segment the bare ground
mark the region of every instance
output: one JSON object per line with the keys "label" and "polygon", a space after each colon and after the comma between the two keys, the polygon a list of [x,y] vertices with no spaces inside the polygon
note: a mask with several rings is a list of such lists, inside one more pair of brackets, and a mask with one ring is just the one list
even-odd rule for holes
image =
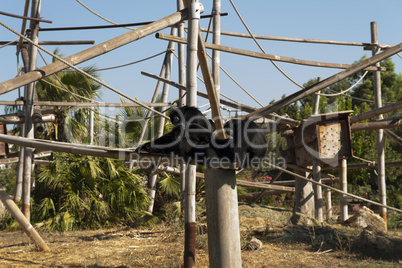
{"label": "bare ground", "polygon": [[[183,251],[184,233],[180,224],[167,225],[163,223],[149,229],[134,229],[126,227],[102,230],[82,231],[76,231],[61,233],[40,232],[42,237],[51,249],[51,252],[40,252],[24,233],[0,231],[0,267],[180,267],[183,263]],[[310,227],[308,219],[285,210],[243,205],[239,209],[241,217],[242,241],[242,261],[243,267],[402,267],[402,255],[396,255],[392,250],[386,254],[370,256],[369,252],[354,251],[346,238],[360,232],[350,228],[336,226]],[[208,267],[207,234],[197,235],[196,267]],[[255,236],[262,241],[263,245],[261,249],[253,251],[247,249],[247,242],[251,236]],[[398,246],[402,247],[402,233],[391,233]],[[297,225],[290,222],[298,220]],[[279,214],[280,223],[277,222]]]}

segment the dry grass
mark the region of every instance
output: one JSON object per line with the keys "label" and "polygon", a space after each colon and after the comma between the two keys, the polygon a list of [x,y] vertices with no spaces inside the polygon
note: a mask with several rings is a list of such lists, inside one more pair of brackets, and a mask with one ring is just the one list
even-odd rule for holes
{"label": "dry grass", "polygon": [[[0,267],[180,267],[183,263],[183,249],[184,233],[180,224],[172,225],[161,224],[151,229],[142,229],[120,228],[90,231],[77,231],[62,233],[40,233],[51,249],[50,253],[38,251],[23,232],[0,232]],[[402,267],[398,261],[384,261],[354,253],[347,249],[343,250],[335,249],[329,250],[318,243],[318,237],[323,236],[326,229],[315,229],[314,235],[311,228],[303,227],[289,226],[284,229],[280,227],[276,227],[267,232],[259,233],[252,233],[263,242],[263,247],[258,251],[242,250],[242,257],[243,267]],[[197,236],[196,262],[198,267],[208,267],[207,234]],[[251,236],[251,231],[246,231],[241,234],[244,241]],[[289,235],[294,237],[299,232],[302,239],[289,239]],[[267,214],[267,209],[258,208],[261,213]],[[267,220],[272,227],[273,216]],[[394,234],[402,238],[401,233]],[[257,217],[250,214],[249,217]]]}

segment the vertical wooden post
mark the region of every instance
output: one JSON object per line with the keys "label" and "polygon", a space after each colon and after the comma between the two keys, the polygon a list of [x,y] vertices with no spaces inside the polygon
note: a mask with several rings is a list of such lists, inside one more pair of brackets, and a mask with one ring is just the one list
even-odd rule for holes
{"label": "vertical wooden post", "polygon": [[[18,165],[17,164],[16,179],[16,183],[14,195],[14,200],[17,205],[19,205],[21,201],[22,195],[23,180],[24,160],[24,151],[25,151],[24,147],[20,147]],[[24,136],[24,124],[22,124],[21,127],[21,135]]]}
{"label": "vertical wooden post", "polygon": [[326,200],[327,216],[327,220],[330,220],[332,217],[332,197],[331,190],[328,188],[326,188],[325,191]]}
{"label": "vertical wooden post", "polygon": [[[178,63],[179,85],[186,85],[186,80],[185,57],[185,49],[184,44],[178,42]],[[185,204],[185,184],[186,178],[185,180],[186,168],[186,164],[180,164],[180,189],[181,197],[180,195],[182,213],[184,212]],[[186,99],[184,98],[185,90],[179,90],[179,97],[180,101],[178,103],[179,107],[186,105]],[[178,36],[184,39],[184,22],[178,23]],[[177,0],[177,6],[178,10],[183,10],[184,6],[183,0]]]}
{"label": "vertical wooden post", "polygon": [[[188,6],[189,10],[188,25],[187,62],[186,85],[187,89],[186,96],[186,104],[189,106],[197,106],[197,57],[199,22],[201,11],[200,3],[196,0],[184,0],[184,4]],[[196,165],[187,165],[186,169],[185,190],[185,228],[184,263],[184,267],[195,267],[195,239],[196,235],[195,230],[196,225],[195,208],[196,204],[195,200],[196,182]]]}
{"label": "vertical wooden post", "polygon": [[[377,165],[379,196],[379,203],[386,205],[386,193],[385,170],[385,145],[384,130],[379,128],[376,132],[377,159],[378,165]],[[375,104],[375,108],[379,108],[382,107],[381,90],[381,76],[380,71],[373,71],[373,81]],[[380,49],[376,46],[374,44],[378,44],[377,22],[371,22],[371,42],[373,45],[372,52],[373,56],[379,53]],[[387,221],[387,209],[384,207],[379,207],[379,213],[386,223]],[[375,118],[378,120],[382,119],[383,115],[379,115]],[[376,63],[375,66],[379,68],[381,63]]]}
{"label": "vertical wooden post", "polygon": [[[31,184],[31,180],[33,165],[33,148],[25,147],[24,158],[23,194],[22,199],[22,211],[29,222],[30,220],[30,200]],[[26,87],[25,96],[25,134],[27,138],[34,138],[34,130],[32,126],[32,119],[34,104],[35,87],[35,83],[33,82]],[[37,47],[32,45],[30,47],[30,57],[29,70],[31,71],[35,69],[36,67]],[[31,29],[31,39],[34,43],[38,44],[38,34],[39,22],[35,21],[31,21],[30,27]],[[31,17],[39,18],[41,1],[39,0],[33,0],[32,3],[31,13]]]}
{"label": "vertical wooden post", "polygon": [[[151,177],[150,182],[149,194],[150,198],[150,203],[148,207],[148,212],[153,213],[154,201],[156,193],[157,171],[157,166],[160,164],[158,163]],[[175,43],[171,41],[168,46],[168,50],[165,59],[165,67],[166,65],[165,78],[170,81],[171,71],[172,59],[173,55],[172,51],[174,47]],[[165,118],[159,117],[158,127],[157,132],[157,138],[162,137],[165,123]],[[161,102],[163,103],[167,103],[169,87],[170,84],[164,83]],[[171,27],[171,35],[177,35],[177,27]],[[167,108],[166,106],[161,109],[165,110]]]}
{"label": "vertical wooden post", "polygon": [[[318,185],[314,185],[314,192],[315,202],[314,200],[315,206],[315,217],[318,221],[322,223],[323,221],[323,206],[322,191],[322,187]],[[318,159],[314,159],[313,168],[313,180],[318,182],[321,183],[321,168],[320,163]]]}
{"label": "vertical wooden post", "polygon": [[[301,179],[297,177],[295,177],[295,206],[294,211],[302,213],[307,216],[313,218],[315,217],[315,202],[313,194],[313,187],[312,183]],[[302,172],[298,170],[294,170],[294,172],[305,177],[307,177],[310,175],[306,172]]]}
{"label": "vertical wooden post", "polygon": [[219,268],[226,267],[231,268],[242,267],[241,256],[240,237],[237,194],[235,170],[214,168],[207,167],[205,170],[205,183],[207,214],[208,240],[209,262],[210,266]]}
{"label": "vertical wooden post", "polygon": [[[25,159],[24,155],[25,149],[24,147],[20,147],[19,155],[19,159],[17,168],[16,177],[16,183],[14,196],[14,200],[18,206],[21,202],[22,196],[23,181],[24,171],[24,159]],[[21,57],[23,60],[24,67],[24,71],[26,74],[29,70],[29,66],[30,62],[28,48],[26,47],[21,47],[20,52],[21,50]],[[25,137],[25,121],[21,126],[21,131],[20,133],[21,137]],[[29,2],[28,4],[26,3],[25,9],[26,13],[29,6]],[[27,84],[24,87],[26,92],[26,90]],[[23,27],[24,28],[25,27],[25,23],[24,22]]]}
{"label": "vertical wooden post", "polygon": [[94,110],[93,112],[94,107],[93,107],[91,108],[90,109],[89,126],[90,145],[93,145],[94,137]]}
{"label": "vertical wooden post", "polygon": [[[347,192],[347,160],[345,159],[340,159],[339,162],[339,176],[340,188],[343,192]],[[348,218],[348,207],[347,196],[343,194],[340,194],[340,221],[342,222],[347,220]]]}
{"label": "vertical wooden post", "polygon": [[[221,10],[221,0],[214,0],[213,3],[213,12],[212,10],[213,16],[213,44],[220,45],[221,33],[221,18],[220,14]],[[213,50],[212,55],[212,70],[213,78],[215,86],[215,90],[217,98],[217,101],[218,105],[220,103],[219,98],[220,100],[220,51],[216,50]]]}
{"label": "vertical wooden post", "polygon": [[[178,59],[179,79],[179,84],[181,85],[185,85],[186,76],[185,63],[185,45],[182,43],[178,43]],[[179,107],[184,105],[186,104],[184,96],[185,92],[184,90],[179,89],[179,96],[180,100],[178,104]],[[184,38],[184,22],[180,22],[177,26],[178,26],[178,37]],[[183,10],[184,6],[183,0],[177,0],[177,6],[178,10]]]}
{"label": "vertical wooden post", "polygon": [[[314,188],[315,208],[315,215],[316,219],[320,222],[323,222],[323,205],[322,194],[322,190],[321,186],[317,185],[314,185],[313,188]],[[316,158],[314,158],[313,165],[313,175],[312,173],[313,180],[317,181],[317,182],[321,183],[321,168],[319,160]],[[316,94],[315,95],[313,109],[313,115],[317,115],[319,112],[319,107],[320,95]],[[320,77],[318,77],[317,82],[318,82],[322,81]]]}

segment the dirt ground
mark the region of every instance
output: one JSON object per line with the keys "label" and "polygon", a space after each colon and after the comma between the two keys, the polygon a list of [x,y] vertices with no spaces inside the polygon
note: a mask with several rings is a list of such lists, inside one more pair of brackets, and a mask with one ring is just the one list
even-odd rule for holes
{"label": "dirt ground", "polygon": [[[183,263],[183,251],[184,233],[180,224],[173,224],[169,225],[162,223],[152,228],[146,229],[134,229],[126,227],[102,230],[82,231],[76,231],[61,233],[39,232],[50,248],[51,252],[40,252],[24,233],[0,231],[0,267],[180,267]],[[242,261],[243,267],[402,267],[402,256],[392,256],[386,260],[375,256],[369,256],[351,251],[347,244],[340,243],[336,247],[331,247],[332,242],[336,243],[331,227],[311,229],[306,221],[298,216],[298,224],[287,223],[294,220],[294,213],[283,210],[245,206],[239,208],[241,217],[242,241]],[[197,236],[196,263],[197,267],[208,267],[207,234],[201,234]],[[258,250],[247,250],[247,241],[253,236],[261,240],[264,245]],[[402,233],[392,233],[398,240],[402,249]],[[275,214],[281,215],[281,223],[277,224]],[[319,240],[318,236],[327,238]],[[290,216],[286,220],[286,212]],[[253,222],[253,226],[247,222]]]}

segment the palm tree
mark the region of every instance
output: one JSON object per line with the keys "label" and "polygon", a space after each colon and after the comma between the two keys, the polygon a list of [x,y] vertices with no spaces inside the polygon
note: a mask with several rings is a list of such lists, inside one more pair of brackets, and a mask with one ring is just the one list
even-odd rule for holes
{"label": "palm tree", "polygon": [[[37,94],[40,101],[52,101],[75,102],[88,102],[101,96],[99,90],[101,86],[82,74],[70,68],[57,73],[37,82],[36,87]],[[76,142],[83,142],[88,136],[88,131],[90,108],[82,107],[78,107],[62,106],[59,111],[56,123],[50,124],[46,124],[46,130],[44,138],[62,141],[67,141],[69,138]],[[95,70],[95,65],[82,68],[84,71],[98,78],[98,75]],[[57,48],[54,53],[55,55],[62,56]],[[52,61],[57,61],[54,57]]]}

